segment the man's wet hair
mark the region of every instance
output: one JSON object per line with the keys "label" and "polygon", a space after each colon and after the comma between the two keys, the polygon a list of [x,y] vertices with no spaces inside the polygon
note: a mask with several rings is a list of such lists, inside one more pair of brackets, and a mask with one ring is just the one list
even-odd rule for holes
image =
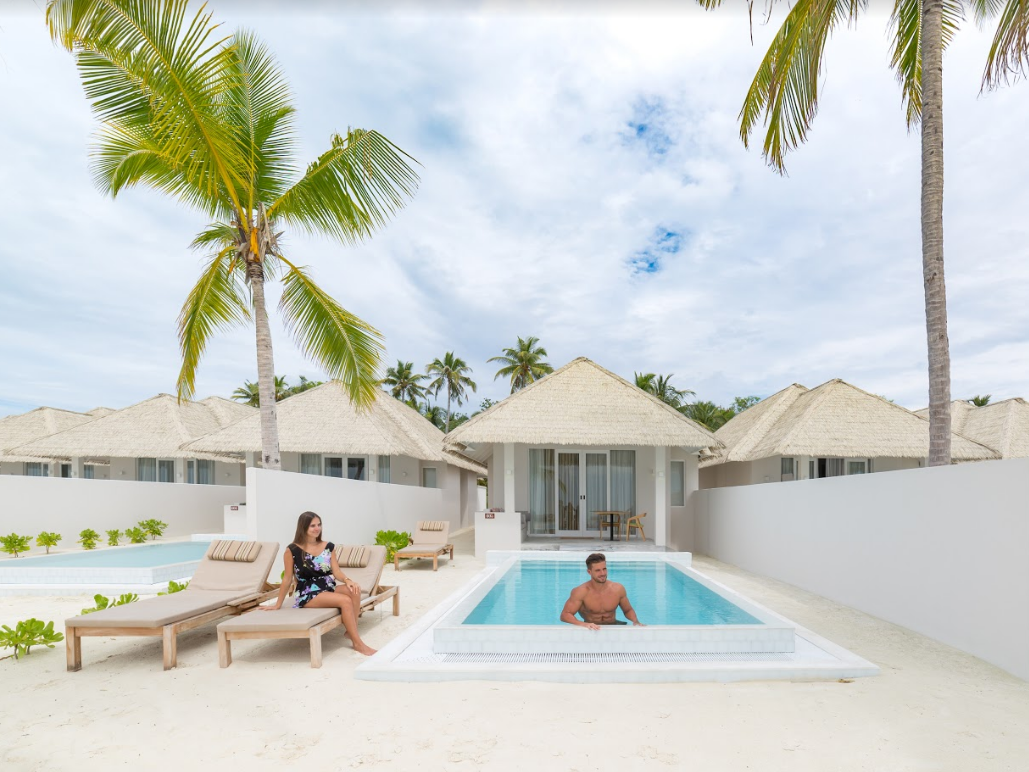
{"label": "man's wet hair", "polygon": [[606,556],[602,553],[593,553],[587,557],[585,562],[588,570],[595,564],[605,562],[606,564]]}

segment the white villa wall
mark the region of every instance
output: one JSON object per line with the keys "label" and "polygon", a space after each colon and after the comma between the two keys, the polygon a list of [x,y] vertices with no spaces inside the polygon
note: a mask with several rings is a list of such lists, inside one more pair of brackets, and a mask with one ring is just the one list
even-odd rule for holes
{"label": "white villa wall", "polygon": [[244,500],[245,489],[237,486],[215,485],[191,485],[121,480],[0,476],[0,532],[36,535],[43,530],[61,533],[64,538],[61,546],[73,546],[81,530],[90,527],[102,535],[106,529],[133,527],[139,520],[155,518],[168,523],[167,536],[222,532],[223,509],[226,504],[236,504]]}
{"label": "white villa wall", "polygon": [[[673,449],[671,455],[672,461],[685,461],[684,499],[685,505],[681,507],[670,506],[668,546],[677,551],[694,552],[695,544],[696,516],[695,511],[697,503],[696,494],[699,488],[699,480],[698,457],[696,453],[687,453],[680,449]],[[648,523],[649,517],[643,520],[644,529],[653,522]],[[671,492],[669,479],[669,501]]]}
{"label": "white villa wall", "polygon": [[697,496],[696,551],[747,570],[778,579],[908,628],[978,656],[1024,679],[1029,677],[1029,459],[1015,459],[874,474],[827,478],[796,485],[765,485],[703,490]]}
{"label": "white villa wall", "polygon": [[249,470],[246,490],[248,535],[259,540],[277,541],[283,546],[293,538],[299,513],[310,510],[318,513],[323,519],[326,536],[337,544],[373,544],[377,530],[389,529],[412,532],[419,520],[450,520],[452,532],[460,525],[444,513],[442,491],[414,486],[369,482],[254,468]]}
{"label": "white villa wall", "polygon": [[[764,483],[781,481],[781,455],[748,462],[732,462],[706,467],[700,471],[700,488],[705,489]],[[873,458],[873,473],[919,468],[923,464],[917,459],[885,458]],[[798,480],[809,479],[809,462],[813,458],[808,456],[796,456]]]}

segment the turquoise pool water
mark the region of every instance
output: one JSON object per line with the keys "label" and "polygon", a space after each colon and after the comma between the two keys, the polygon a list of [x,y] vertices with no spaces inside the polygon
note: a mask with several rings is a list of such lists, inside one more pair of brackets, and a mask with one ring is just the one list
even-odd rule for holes
{"label": "turquoise pool water", "polygon": [[[644,562],[608,562],[608,579],[623,584],[640,621],[648,625],[722,625],[763,624],[759,620],[664,561]],[[472,625],[561,625],[559,615],[572,589],[589,579],[584,564],[578,562],[522,560],[514,564],[462,623]],[[620,608],[615,616],[624,621]]]}
{"label": "turquoise pool water", "polygon": [[75,568],[148,568],[200,560],[209,548],[209,542],[191,541],[135,545],[89,551],[28,557],[2,562],[2,568],[33,568],[38,569],[46,567]]}

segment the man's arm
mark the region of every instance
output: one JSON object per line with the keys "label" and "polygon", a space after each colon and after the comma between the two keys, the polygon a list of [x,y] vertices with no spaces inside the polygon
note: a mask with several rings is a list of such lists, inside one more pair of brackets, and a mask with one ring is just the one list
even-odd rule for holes
{"label": "man's arm", "polygon": [[633,608],[623,587],[622,596],[619,602],[619,606],[626,618],[636,626],[646,626],[638,620],[635,610]]}
{"label": "man's arm", "polygon": [[581,609],[582,605],[583,591],[578,587],[573,590],[560,615],[560,621],[577,626],[583,626],[595,630],[599,630],[599,626],[595,624],[583,621],[576,617],[577,612]]}

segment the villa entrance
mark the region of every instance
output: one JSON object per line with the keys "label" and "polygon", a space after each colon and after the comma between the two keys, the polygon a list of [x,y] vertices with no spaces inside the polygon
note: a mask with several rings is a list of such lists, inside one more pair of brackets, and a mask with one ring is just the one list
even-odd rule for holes
{"label": "villa entrance", "polygon": [[598,536],[598,512],[611,509],[635,512],[636,492],[636,452],[632,450],[530,448],[529,455],[530,534],[577,538]]}

